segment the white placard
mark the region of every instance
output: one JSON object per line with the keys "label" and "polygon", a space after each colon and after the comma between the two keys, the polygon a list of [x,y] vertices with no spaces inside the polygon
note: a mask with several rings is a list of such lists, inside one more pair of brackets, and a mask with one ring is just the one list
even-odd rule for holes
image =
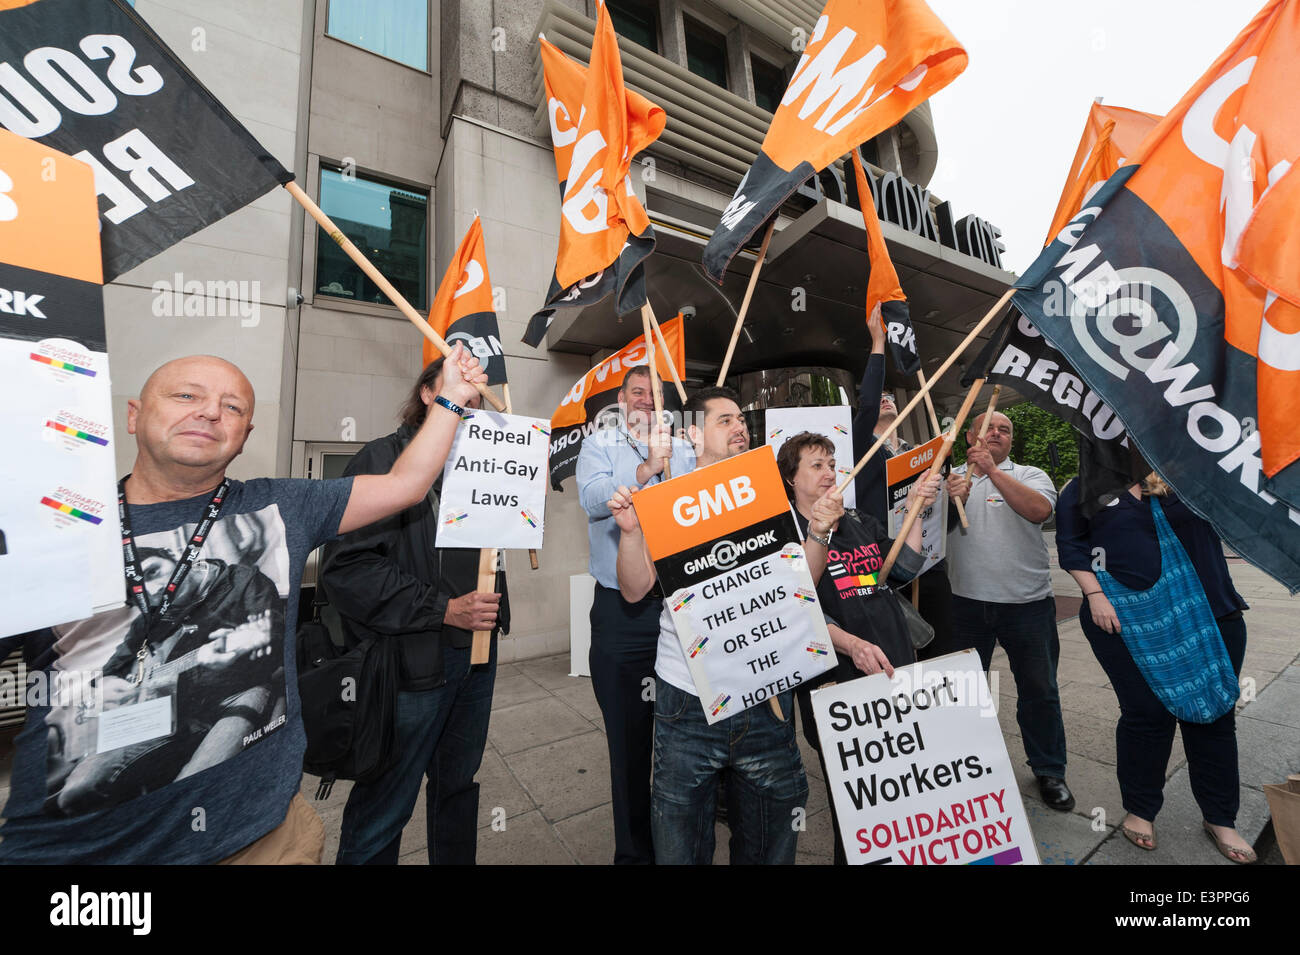
{"label": "white placard", "polygon": [[801,546],[790,542],[782,550],[676,591],[667,601],[707,721],[712,724],[789,690],[834,666],[836,658]]}
{"label": "white placard", "polygon": [[[777,455],[787,438],[804,431],[808,431],[824,435],[834,443],[838,485],[846,477],[856,462],[852,438],[852,409],[848,406],[820,406],[822,407],[772,408],[765,410],[765,441]],[[844,504],[846,508],[856,508],[855,488],[852,481],[844,491]]]}
{"label": "white placard", "polygon": [[843,842],[849,864],[1039,864],[1038,855],[1000,729],[993,700],[976,651],[971,650],[896,669],[894,678],[878,674],[814,691],[811,698]]}
{"label": "white placard", "polygon": [[475,409],[460,425],[443,473],[437,541],[439,547],[538,549],[543,546],[545,501],[550,430],[548,420]]}

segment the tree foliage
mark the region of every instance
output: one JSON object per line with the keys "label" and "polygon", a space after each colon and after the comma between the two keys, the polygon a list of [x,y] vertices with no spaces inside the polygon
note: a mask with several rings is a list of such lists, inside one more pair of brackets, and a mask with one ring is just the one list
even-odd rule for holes
{"label": "tree foliage", "polygon": [[[1078,452],[1074,429],[1063,420],[1029,402],[1023,402],[1010,408],[1000,409],[1011,420],[1013,427],[1013,441],[1010,457],[1014,462],[1040,468],[1048,474],[1058,488],[1078,473]],[[955,464],[964,463],[967,449],[966,432],[970,427],[969,420],[954,444],[952,457]],[[1054,466],[1049,448],[1054,443],[1060,466]]]}

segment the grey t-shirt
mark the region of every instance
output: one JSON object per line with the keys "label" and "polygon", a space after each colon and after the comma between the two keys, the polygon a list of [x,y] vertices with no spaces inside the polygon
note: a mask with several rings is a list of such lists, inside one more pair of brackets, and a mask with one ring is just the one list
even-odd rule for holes
{"label": "grey t-shirt", "polygon": [[[216,863],[279,826],[299,785],[305,741],[296,676],[297,605],[304,564],[312,549],[335,537],[351,491],[352,478],[328,481],[258,479],[235,483],[167,617],[148,629],[133,603],[26,636],[25,656],[51,690],[50,705],[30,707],[17,746],[11,793],[0,834],[0,863]],[[187,545],[209,499],[204,497],[129,508],[141,569],[164,579]]]}
{"label": "grey t-shirt", "polygon": [[[964,530],[959,524],[949,532],[947,542],[948,573],[953,594],[970,599],[1001,603],[1024,603],[1042,599],[1052,594],[1048,553],[1040,526],[1016,514],[986,474],[974,478],[965,508],[970,527]],[[1049,475],[1036,467],[1015,464],[1006,458],[999,469],[1044,496],[1055,508],[1057,493]],[[966,464],[954,470],[966,474]]]}

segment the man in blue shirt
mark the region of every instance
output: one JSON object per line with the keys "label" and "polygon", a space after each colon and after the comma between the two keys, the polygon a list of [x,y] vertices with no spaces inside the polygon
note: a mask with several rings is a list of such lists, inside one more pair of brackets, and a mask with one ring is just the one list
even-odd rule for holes
{"label": "man in blue shirt", "polygon": [[648,365],[630,368],[618,392],[618,422],[593,434],[585,441],[577,463],[576,477],[582,506],[589,516],[590,572],[597,582],[590,615],[591,641],[589,660],[594,691],[605,723],[610,762],[616,864],[653,864],[650,807],[650,784],[653,738],[655,665],[662,598],[653,592],[634,604],[622,599],[615,568],[620,533],[607,504],[618,487],[640,488],[665,479],[665,462],[674,476],[692,471],[695,457],[688,442],[674,438],[664,423],[655,424],[652,384]]}

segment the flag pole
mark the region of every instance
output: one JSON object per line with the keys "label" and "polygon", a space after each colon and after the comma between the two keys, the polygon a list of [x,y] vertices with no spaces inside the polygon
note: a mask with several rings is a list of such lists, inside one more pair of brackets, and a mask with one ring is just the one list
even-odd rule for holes
{"label": "flag pole", "polygon": [[[944,438],[943,443],[933,463],[927,473],[927,477],[939,474],[952,449],[958,430],[965,419],[986,379],[982,378],[976,381],[966,396],[960,411],[951,428]],[[901,528],[895,539],[879,572],[879,579],[885,582],[911,529],[921,512],[920,500],[919,496],[912,500]]]}
{"label": "flag pole", "polygon": [[[499,551],[497,548],[482,548],[480,554],[476,591],[483,593],[494,593],[496,588],[496,569]],[[490,659],[490,646],[491,630],[487,631],[474,631],[472,636],[471,665],[486,664]]]}
{"label": "flag pole", "polygon": [[[656,341],[667,357],[667,363],[680,401],[685,404],[687,397],[684,386],[678,373],[671,351],[668,347],[662,333],[660,325],[651,308],[649,314],[650,322],[654,332]],[[648,302],[646,307],[650,308]]]}
{"label": "flag pole", "polygon": [[[925,394],[925,401],[935,436],[939,436],[941,431],[936,412],[930,395],[927,390]],[[953,502],[963,528],[969,528],[969,523],[962,500],[954,498]],[[923,370],[918,368],[917,376],[923,389],[925,387],[926,379]]]}
{"label": "flag pole", "polygon": [[724,383],[752,297],[756,287],[757,281],[765,260],[769,244],[774,232],[777,217],[774,215],[763,238],[753,270],[735,324],[716,384],[721,387]]}
{"label": "flag pole", "polygon": [[860,459],[841,484],[836,488],[841,495],[865,465],[875,454],[911,411],[922,402],[924,397],[942,376],[991,321],[996,318],[1018,289],[1011,287],[970,332],[936,371],[923,388],[899,413],[895,419],[877,438],[871,447]]}
{"label": "flag pole", "polygon": [[[283,184],[286,190],[320,226],[381,290],[393,303],[434,345],[446,358],[452,350],[442,337],[410,304],[402,295],[377,269],[303,190],[294,181]],[[496,411],[503,411],[505,406],[486,384],[478,384],[478,390]]]}
{"label": "flag pole", "polygon": [[[1000,384],[994,386],[988,407],[984,413],[982,422],[976,441],[977,445],[984,440],[991,421],[991,417],[997,406],[1001,388]],[[958,511],[962,528],[969,528],[969,522],[960,500],[954,499],[954,503],[958,505]]]}
{"label": "flag pole", "polygon": [[[655,427],[662,425],[664,408],[661,380],[657,368],[654,340],[651,332],[652,309],[647,299],[641,310],[644,338],[647,350],[647,354],[655,413]],[[663,480],[671,480],[671,443],[669,457],[664,463]]]}

